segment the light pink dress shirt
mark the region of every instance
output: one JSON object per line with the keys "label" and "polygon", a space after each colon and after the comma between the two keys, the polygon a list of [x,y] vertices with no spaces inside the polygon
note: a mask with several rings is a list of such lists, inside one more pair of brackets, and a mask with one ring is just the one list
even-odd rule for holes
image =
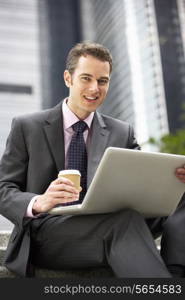
{"label": "light pink dress shirt", "polygon": [[[72,126],[74,124],[79,121],[79,119],[69,108],[67,104],[67,99],[68,101],[67,97],[63,102],[62,106],[63,122],[64,135],[65,155],[65,161],[66,163],[65,168],[67,168],[67,160],[68,162],[67,155],[68,149],[74,132]],[[94,115],[94,112],[92,112],[87,118],[83,120],[87,124],[88,128],[84,131],[84,139],[87,145],[89,138],[89,132]],[[34,196],[31,200],[29,204],[26,212],[26,216],[29,217],[36,217],[36,216],[32,214],[32,208],[34,203],[37,198],[37,196]]]}

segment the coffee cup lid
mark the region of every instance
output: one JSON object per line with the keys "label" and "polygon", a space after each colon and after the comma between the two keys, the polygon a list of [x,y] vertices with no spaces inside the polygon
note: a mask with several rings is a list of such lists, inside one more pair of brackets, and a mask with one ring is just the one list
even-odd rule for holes
{"label": "coffee cup lid", "polygon": [[59,175],[65,175],[69,174],[76,175],[80,175],[81,176],[80,172],[77,170],[69,169],[67,170],[63,170],[59,172]]}

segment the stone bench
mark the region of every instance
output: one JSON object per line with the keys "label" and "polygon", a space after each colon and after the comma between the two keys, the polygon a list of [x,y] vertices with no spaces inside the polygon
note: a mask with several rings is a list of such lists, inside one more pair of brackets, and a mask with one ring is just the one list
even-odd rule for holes
{"label": "stone bench", "polygon": [[[112,277],[114,276],[112,271],[108,268],[90,268],[82,270],[70,270],[60,271],[44,269],[36,268],[35,275],[36,278],[89,278],[107,278]],[[3,261],[6,249],[11,232],[9,231],[0,231],[0,278],[13,278],[17,277],[16,275],[3,266]],[[160,239],[159,237],[156,241],[157,248],[159,249],[160,247]]]}
{"label": "stone bench", "polygon": [[[112,273],[111,269],[105,268],[90,268],[82,270],[70,270],[60,271],[37,268],[36,267],[35,273],[35,277],[38,278],[90,278],[102,278],[113,277],[113,273]],[[14,274],[14,273],[10,272],[7,268],[3,266],[3,262],[6,249],[10,235],[11,232],[7,231],[1,231],[0,234],[0,278],[12,278],[19,277]]]}

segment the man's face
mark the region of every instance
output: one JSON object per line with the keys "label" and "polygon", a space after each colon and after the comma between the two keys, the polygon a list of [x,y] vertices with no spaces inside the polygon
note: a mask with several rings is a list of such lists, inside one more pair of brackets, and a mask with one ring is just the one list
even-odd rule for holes
{"label": "man's face", "polygon": [[85,119],[90,113],[95,111],[102,103],[107,93],[109,86],[110,74],[110,67],[109,62],[104,62],[97,59],[92,56],[88,55],[86,57],[82,56],[79,59],[78,63],[74,72],[72,76],[70,74],[67,70],[64,73],[64,79],[66,84],[69,88],[69,92],[68,105],[73,112],[81,119]]}

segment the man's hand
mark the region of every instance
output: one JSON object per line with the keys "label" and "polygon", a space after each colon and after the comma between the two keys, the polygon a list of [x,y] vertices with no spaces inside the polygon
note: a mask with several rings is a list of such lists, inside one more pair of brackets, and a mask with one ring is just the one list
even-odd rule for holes
{"label": "man's hand", "polygon": [[176,169],[175,174],[178,179],[182,182],[185,183],[185,165],[182,167],[180,167]]}
{"label": "man's hand", "polygon": [[47,212],[55,206],[55,205],[78,200],[80,191],[75,188],[73,182],[63,177],[59,177],[61,178],[58,178],[52,182],[51,183],[45,193],[41,195],[38,195],[37,200],[34,202],[33,207],[33,212],[34,214]]}

